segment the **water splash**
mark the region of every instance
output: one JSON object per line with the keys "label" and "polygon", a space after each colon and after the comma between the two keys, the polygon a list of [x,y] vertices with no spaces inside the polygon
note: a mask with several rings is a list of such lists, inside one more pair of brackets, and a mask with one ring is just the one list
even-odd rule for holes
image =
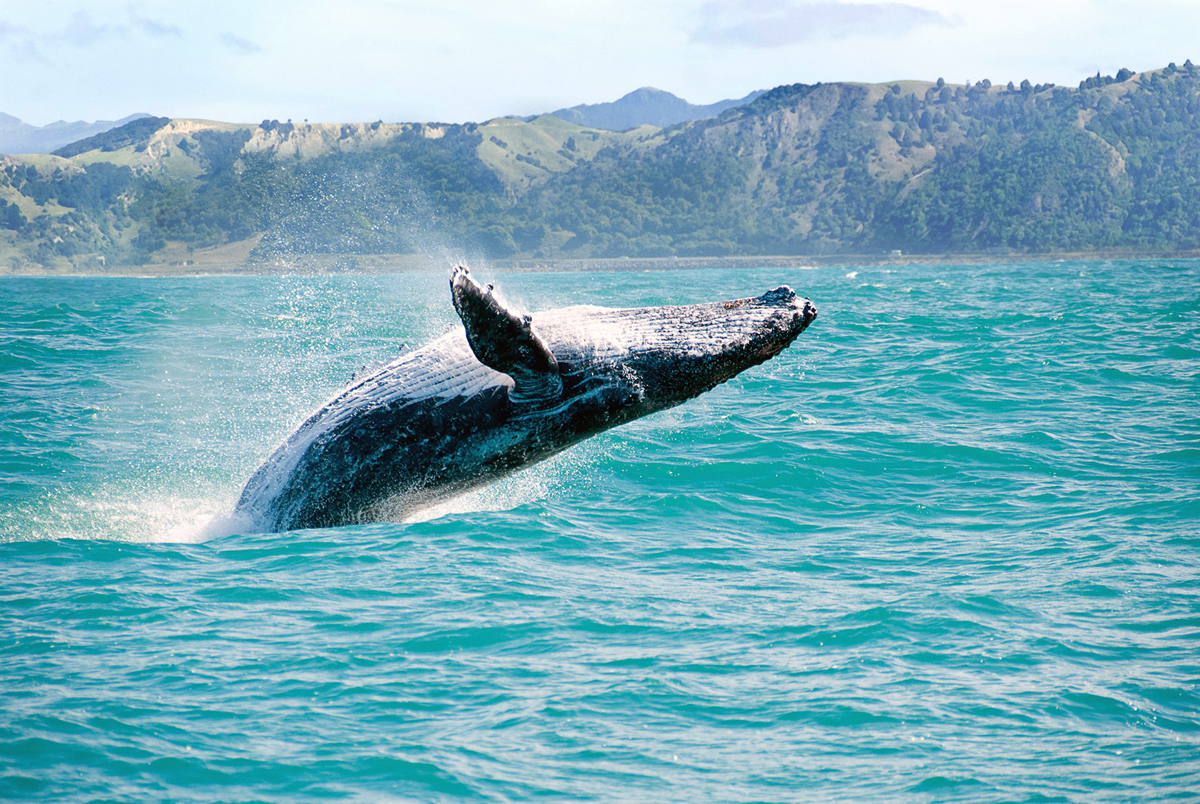
{"label": "water splash", "polygon": [[575,446],[538,464],[480,487],[411,512],[401,520],[406,524],[426,522],[449,516],[474,513],[510,511],[522,506],[545,501],[554,497],[580,491],[590,483],[591,469],[601,449],[590,441]]}
{"label": "water splash", "polygon": [[38,504],[19,506],[7,512],[5,526],[0,529],[0,541],[75,540],[104,540],[140,543],[199,543],[238,532],[237,524],[228,519],[229,499],[214,495],[182,495],[163,492],[99,488],[89,492],[67,491],[52,495]]}

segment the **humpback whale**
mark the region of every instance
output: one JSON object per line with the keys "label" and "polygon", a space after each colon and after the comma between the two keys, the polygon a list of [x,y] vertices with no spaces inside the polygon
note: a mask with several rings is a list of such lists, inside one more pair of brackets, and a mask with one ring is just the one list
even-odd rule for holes
{"label": "humpback whale", "polygon": [[407,513],[542,460],[596,433],[688,400],[777,355],[816,318],[816,307],[785,285],[753,298],[701,304],[624,309],[579,306],[522,315],[509,308],[490,285],[483,287],[460,265],[450,278],[452,302],[464,326],[394,360],[340,391],[287,438],[248,479],[234,514],[255,528],[268,532],[400,519]]}

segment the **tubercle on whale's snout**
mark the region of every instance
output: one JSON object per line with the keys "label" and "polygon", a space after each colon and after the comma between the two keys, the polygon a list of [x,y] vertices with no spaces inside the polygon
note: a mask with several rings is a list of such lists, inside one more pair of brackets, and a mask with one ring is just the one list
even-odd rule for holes
{"label": "tubercle on whale's snout", "polygon": [[817,318],[818,314],[817,308],[808,298],[801,300],[803,303],[798,310],[798,315],[800,322],[797,334],[802,332]]}
{"label": "tubercle on whale's snout", "polygon": [[789,286],[783,285],[768,291],[758,297],[760,301],[766,304],[779,305],[790,303],[797,298],[797,293]]}
{"label": "tubercle on whale's snout", "polygon": [[801,333],[818,317],[817,309],[810,299],[799,297],[791,287],[784,285],[766,292],[757,298],[759,302],[767,305],[790,307],[794,312],[793,318],[796,336]]}

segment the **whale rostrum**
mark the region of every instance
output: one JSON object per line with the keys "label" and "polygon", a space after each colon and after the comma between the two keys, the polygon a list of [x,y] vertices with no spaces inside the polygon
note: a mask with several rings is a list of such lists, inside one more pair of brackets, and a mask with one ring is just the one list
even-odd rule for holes
{"label": "whale rostrum", "polygon": [[407,352],[340,391],[288,437],[252,475],[241,494],[235,514],[253,530],[275,531],[402,519],[408,513],[537,462],[603,430],[687,401],[786,349],[817,315],[815,306],[784,285],[754,298],[691,305],[620,309],[573,307],[522,315],[508,308],[490,285],[484,288],[461,265],[450,276],[451,298],[464,326],[417,350]]}

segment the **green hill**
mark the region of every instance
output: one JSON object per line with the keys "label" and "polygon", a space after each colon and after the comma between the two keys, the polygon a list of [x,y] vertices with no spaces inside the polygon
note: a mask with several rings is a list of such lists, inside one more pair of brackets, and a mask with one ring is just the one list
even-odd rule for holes
{"label": "green hill", "polygon": [[495,257],[539,258],[749,254],[863,254],[898,249],[914,253],[1193,250],[1200,244],[1200,73],[1191,63],[1152,72],[1093,77],[1072,88],[1030,84],[957,86],[913,81],[874,85],[841,83],[780,86],[715,118],[620,133],[581,126],[547,115],[528,122],[506,117],[481,124],[231,124],[191,120],[137,121],[137,132],[116,130],[52,156],[0,157],[0,267],[137,264],[169,249],[199,249],[240,242],[255,243],[252,260],[307,254],[355,255],[452,249]]}

